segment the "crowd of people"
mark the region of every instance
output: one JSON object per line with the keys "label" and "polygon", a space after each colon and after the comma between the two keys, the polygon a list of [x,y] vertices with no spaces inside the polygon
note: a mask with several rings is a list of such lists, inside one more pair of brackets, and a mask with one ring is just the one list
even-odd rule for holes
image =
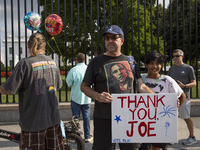
{"label": "crowd of people", "polygon": [[[120,27],[116,25],[110,25],[102,35],[104,38],[106,52],[92,59],[88,66],[85,63],[85,55],[79,52],[76,57],[76,66],[70,70],[66,78],[66,83],[71,89],[71,95],[70,95],[72,115],[76,115],[80,118],[81,112],[83,117],[83,125],[85,142],[89,142],[93,140],[93,150],[114,150],[117,143],[112,143],[111,106],[113,99],[112,94],[129,93],[134,93],[136,87],[139,93],[176,93],[178,100],[176,99],[179,110],[179,116],[185,120],[189,131],[189,137],[182,143],[185,145],[191,145],[197,143],[193,129],[193,124],[190,115],[190,88],[196,86],[196,80],[192,66],[183,63],[184,54],[182,50],[178,49],[174,50],[173,55],[173,59],[176,64],[169,69],[168,75],[160,74],[162,66],[167,57],[156,51],[151,52],[145,56],[145,65],[148,70],[147,74],[141,74],[138,65],[134,63],[134,72],[127,57],[121,52],[121,48],[124,42],[124,34]],[[61,89],[62,85],[59,69],[54,61],[49,57],[45,55],[45,49],[46,43],[42,34],[38,33],[33,33],[28,42],[28,46],[31,56],[20,61],[15,67],[12,74],[0,88],[0,94],[14,94],[19,91],[19,107],[21,134],[19,147],[23,150],[28,149],[52,149],[60,150],[64,148],[60,126],[60,116],[58,108],[57,90]],[[120,150],[156,150],[167,149],[168,143],[134,143],[119,143]],[[95,106],[93,115],[94,123],[94,132],[90,134],[90,111],[91,99],[95,100]],[[133,84],[135,79],[137,85]]]}

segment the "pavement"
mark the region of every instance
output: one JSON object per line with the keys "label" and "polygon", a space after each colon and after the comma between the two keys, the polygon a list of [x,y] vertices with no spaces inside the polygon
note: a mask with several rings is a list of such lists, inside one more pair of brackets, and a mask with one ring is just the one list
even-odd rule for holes
{"label": "pavement", "polygon": [[[192,117],[191,119],[193,120],[194,128],[194,133],[198,142],[199,143],[189,146],[182,145],[182,143],[188,136],[188,130],[185,121],[179,118],[178,121],[178,143],[173,144],[175,145],[170,145],[168,148],[168,150],[200,150],[200,117]],[[18,143],[12,142],[8,140],[0,138],[0,150],[19,150]],[[0,129],[8,130],[14,132],[20,132],[20,128],[18,124],[18,122],[7,122],[5,123],[0,123]],[[89,143],[85,143],[85,149],[88,150],[92,150],[92,142],[87,142]],[[91,120],[91,135],[93,132],[93,120]],[[83,131],[83,122],[82,120],[80,121],[81,125],[81,131]],[[116,150],[119,150],[119,148],[120,147],[116,146]],[[68,121],[63,121],[64,123]]]}

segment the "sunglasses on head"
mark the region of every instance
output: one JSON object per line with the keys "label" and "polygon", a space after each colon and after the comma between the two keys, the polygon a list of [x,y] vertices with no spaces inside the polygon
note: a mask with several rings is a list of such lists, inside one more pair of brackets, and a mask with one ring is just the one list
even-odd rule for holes
{"label": "sunglasses on head", "polygon": [[112,36],[104,36],[104,39],[107,41],[111,40],[110,39],[115,41],[116,40],[119,38],[121,38],[121,36],[119,35],[116,35]]}
{"label": "sunglasses on head", "polygon": [[173,55],[173,58],[183,56],[181,55]]}

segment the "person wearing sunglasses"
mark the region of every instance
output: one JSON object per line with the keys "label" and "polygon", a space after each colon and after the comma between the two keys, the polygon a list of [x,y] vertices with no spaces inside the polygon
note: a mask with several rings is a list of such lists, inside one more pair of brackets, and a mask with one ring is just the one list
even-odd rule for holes
{"label": "person wearing sunglasses", "polygon": [[189,65],[184,63],[183,60],[184,56],[184,52],[182,50],[178,49],[177,49],[173,51],[173,60],[175,63],[175,65],[170,68],[168,74],[170,76],[174,79],[176,80],[179,85],[183,90],[186,96],[186,99],[184,103],[180,108],[179,110],[179,114],[180,118],[184,119],[187,125],[189,132],[189,136],[184,142],[183,140],[183,145],[188,145],[186,146],[192,145],[197,143],[197,141],[194,135],[193,127],[193,123],[190,117],[190,88],[195,87],[196,85],[196,78],[195,76],[193,67]]}
{"label": "person wearing sunglasses", "polygon": [[[111,103],[113,100],[111,93],[124,93],[124,91],[131,93],[135,92],[133,84],[134,79],[137,80],[138,85],[138,89],[140,93],[153,93],[153,91],[145,85],[142,81],[139,68],[136,64],[135,69],[136,72],[134,76],[129,63],[127,56],[121,53],[121,47],[124,42],[124,34],[120,27],[116,25],[112,25],[101,35],[104,36],[106,52],[94,58],[89,64],[86,71],[83,81],[81,85],[81,89],[83,93],[95,100],[94,117],[94,135],[93,150],[115,150],[115,143],[112,143],[111,119]],[[140,143],[119,143],[120,150],[134,150],[140,147]],[[94,84],[94,89],[90,87]],[[129,80],[129,83],[125,82]],[[131,86],[129,89],[129,84]]]}

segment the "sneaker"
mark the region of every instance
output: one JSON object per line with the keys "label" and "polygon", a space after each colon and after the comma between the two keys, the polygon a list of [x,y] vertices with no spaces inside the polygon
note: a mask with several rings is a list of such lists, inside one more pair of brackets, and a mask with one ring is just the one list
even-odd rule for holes
{"label": "sneaker", "polygon": [[90,137],[86,139],[85,138],[85,142],[89,142],[93,140],[93,136],[91,134]]}
{"label": "sneaker", "polygon": [[190,137],[189,135],[188,139],[186,139],[183,143],[183,145],[188,145],[186,146],[192,145],[197,143],[197,141],[195,137]]}

